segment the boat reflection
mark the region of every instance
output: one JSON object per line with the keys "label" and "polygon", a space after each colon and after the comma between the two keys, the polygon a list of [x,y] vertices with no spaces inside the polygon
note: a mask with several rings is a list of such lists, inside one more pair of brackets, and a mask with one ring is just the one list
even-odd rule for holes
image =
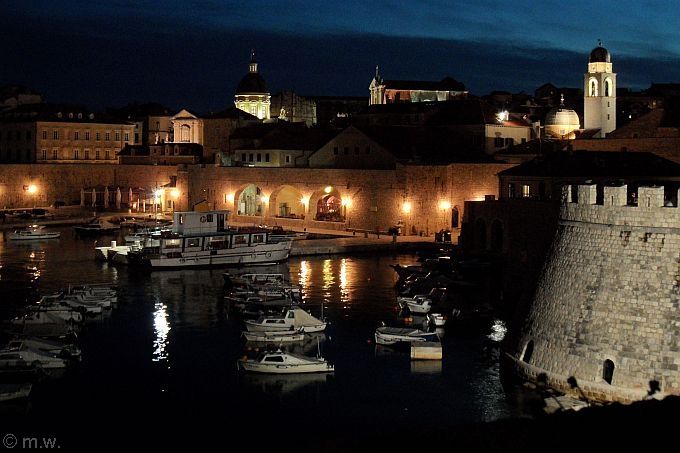
{"label": "boat reflection", "polygon": [[333,379],[332,373],[311,373],[283,375],[254,373],[242,373],[239,378],[240,382],[250,387],[254,390],[257,390],[267,394],[278,395],[290,394],[308,386],[315,386],[324,385],[329,381]]}
{"label": "boat reflection", "polygon": [[411,360],[410,365],[410,369],[412,374],[442,374],[442,360]]}
{"label": "boat reflection", "polygon": [[168,334],[171,328],[168,319],[167,307],[165,304],[157,302],[154,307],[154,332],[156,336],[154,340],[154,350],[152,359],[155,363],[169,359],[166,350],[168,342]]}
{"label": "boat reflection", "polygon": [[316,355],[317,351],[323,353],[323,346],[327,338],[324,332],[320,332],[316,333],[307,333],[302,341],[296,342],[269,343],[250,341],[246,341],[245,346],[246,352],[257,352],[269,350],[275,350],[280,349],[287,352],[298,354],[314,356]]}

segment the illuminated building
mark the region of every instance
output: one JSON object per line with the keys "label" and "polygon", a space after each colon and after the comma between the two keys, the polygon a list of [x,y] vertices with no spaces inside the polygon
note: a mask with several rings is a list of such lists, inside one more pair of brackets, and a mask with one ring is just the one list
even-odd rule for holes
{"label": "illuminated building", "polygon": [[616,75],[613,70],[610,53],[601,44],[590,52],[588,67],[588,71],[584,76],[584,129],[600,129],[594,136],[598,138],[603,138],[610,132],[616,129]]}
{"label": "illuminated building", "polygon": [[271,97],[267,90],[264,78],[258,73],[257,64],[254,50],[251,53],[251,60],[249,66],[249,72],[242,78],[237,87],[235,97],[235,107],[261,119],[270,119],[270,111]]}

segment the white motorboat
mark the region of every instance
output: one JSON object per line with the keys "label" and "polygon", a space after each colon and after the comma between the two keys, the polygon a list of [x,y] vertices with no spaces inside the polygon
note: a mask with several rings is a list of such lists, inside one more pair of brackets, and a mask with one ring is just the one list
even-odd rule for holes
{"label": "white motorboat", "polygon": [[40,350],[32,348],[23,342],[17,347],[0,349],[0,369],[6,370],[21,369],[25,369],[29,366],[38,367],[45,369],[65,368],[68,364],[65,358],[61,358],[54,354]]}
{"label": "white motorboat", "polygon": [[51,239],[55,239],[60,237],[60,232],[50,232],[46,231],[44,226],[38,225],[32,225],[26,229],[22,230],[17,230],[12,233],[8,233],[8,240],[34,240]]}
{"label": "white motorboat", "polygon": [[49,304],[47,305],[31,305],[26,307],[27,312],[32,316],[35,314],[44,313],[49,313],[64,320],[64,321],[74,323],[79,323],[83,322],[83,317],[80,312],[67,305],[55,304]]}
{"label": "white motorboat", "polygon": [[266,316],[262,316],[255,320],[245,320],[246,329],[251,332],[264,331],[266,332],[277,331],[301,330],[306,333],[319,332],[325,330],[327,323],[311,315],[311,314],[299,307],[294,307],[287,309],[282,315]]}
{"label": "white motorboat", "polygon": [[51,341],[35,337],[26,337],[13,339],[6,345],[6,349],[20,350],[25,345],[30,348],[37,350],[63,358],[72,359],[80,359],[81,351],[76,345],[63,343],[55,341]]}
{"label": "white motorboat", "polygon": [[270,231],[266,229],[254,228],[227,229],[226,222],[229,211],[192,212],[175,212],[172,231],[162,233],[158,245],[144,244],[137,250],[130,250],[127,255],[129,264],[142,266],[152,270],[191,267],[209,267],[231,265],[258,265],[281,262],[288,259],[292,241],[271,241],[269,237]]}
{"label": "white motorboat", "polygon": [[266,332],[255,331],[253,332],[245,331],[241,334],[247,339],[245,340],[255,342],[275,343],[292,342],[303,341],[305,337],[304,332],[293,330],[287,331],[272,331]]}
{"label": "white motorboat", "polygon": [[382,326],[376,329],[375,334],[375,340],[377,344],[384,345],[391,345],[402,342],[414,342],[439,341],[439,337],[436,333],[426,332],[419,329],[391,327]]}
{"label": "white motorboat", "polygon": [[425,295],[416,295],[412,297],[401,296],[397,297],[397,301],[402,308],[407,308],[413,313],[429,313],[432,305],[432,300]]}
{"label": "white motorboat", "polygon": [[16,384],[7,383],[9,384],[2,383],[4,384],[0,384],[0,402],[26,398],[28,397],[31,391],[32,387],[32,383]]}
{"label": "white motorboat", "polygon": [[334,371],[334,366],[326,361],[323,357],[310,357],[288,353],[279,350],[274,352],[266,352],[253,359],[247,358],[238,359],[238,368],[252,372],[275,374],[314,373],[328,373]]}

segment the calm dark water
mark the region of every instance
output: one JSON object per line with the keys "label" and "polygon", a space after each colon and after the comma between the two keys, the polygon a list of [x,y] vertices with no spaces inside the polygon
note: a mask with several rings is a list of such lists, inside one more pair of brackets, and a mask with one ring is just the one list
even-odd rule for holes
{"label": "calm dark water", "polygon": [[53,435],[66,445],[90,446],[107,438],[108,445],[140,445],[140,436],[152,446],[177,442],[232,443],[234,435],[263,440],[260,432],[293,430],[299,442],[308,435],[321,440],[327,435],[338,437],[358,431],[376,434],[461,425],[518,416],[518,410],[505,395],[499,379],[498,348],[500,336],[493,334],[491,322],[469,330],[448,324],[444,336],[444,361],[412,362],[406,353],[374,346],[373,333],[382,320],[391,326],[409,322],[396,309],[394,284],[397,278],[389,263],[413,264],[415,255],[299,258],[266,271],[282,272],[302,285],[311,312],[318,315],[324,303],[324,315],[332,322],[325,334],[296,348],[313,356],[318,349],[336,365],[334,375],[262,376],[238,373],[235,364],[249,346],[241,336],[242,321],[232,315],[223,300],[223,270],[164,271],[145,275],[93,261],[93,239],[76,239],[69,228],[61,228],[62,239],[21,244],[0,242],[0,317],[6,318],[39,295],[62,288],[71,283],[110,282],[119,286],[119,306],[109,315],[88,324],[78,339],[84,354],[81,362],[62,378],[36,384],[27,403],[0,408],[3,429],[34,435]]}

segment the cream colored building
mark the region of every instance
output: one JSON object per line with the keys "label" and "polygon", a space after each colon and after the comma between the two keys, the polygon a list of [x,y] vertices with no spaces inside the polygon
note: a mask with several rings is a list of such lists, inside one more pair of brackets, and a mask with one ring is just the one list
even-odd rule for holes
{"label": "cream colored building", "polygon": [[4,113],[0,125],[0,162],[70,163],[117,163],[117,153],[125,146],[134,142],[135,123],[112,120],[98,114],[91,113],[75,107],[40,104],[38,105],[25,105]]}
{"label": "cream colored building", "polygon": [[557,139],[567,139],[571,140],[575,139],[576,133],[580,128],[580,120],[577,113],[573,110],[569,109],[564,106],[564,96],[562,96],[560,106],[550,110],[546,116],[545,123],[545,136]]}
{"label": "cream colored building", "polygon": [[229,154],[230,150],[229,137],[235,129],[260,122],[257,118],[236,108],[232,107],[220,112],[207,115],[199,115],[184,108],[171,118],[174,143],[195,143],[203,146],[203,163],[214,163],[222,156]]}

